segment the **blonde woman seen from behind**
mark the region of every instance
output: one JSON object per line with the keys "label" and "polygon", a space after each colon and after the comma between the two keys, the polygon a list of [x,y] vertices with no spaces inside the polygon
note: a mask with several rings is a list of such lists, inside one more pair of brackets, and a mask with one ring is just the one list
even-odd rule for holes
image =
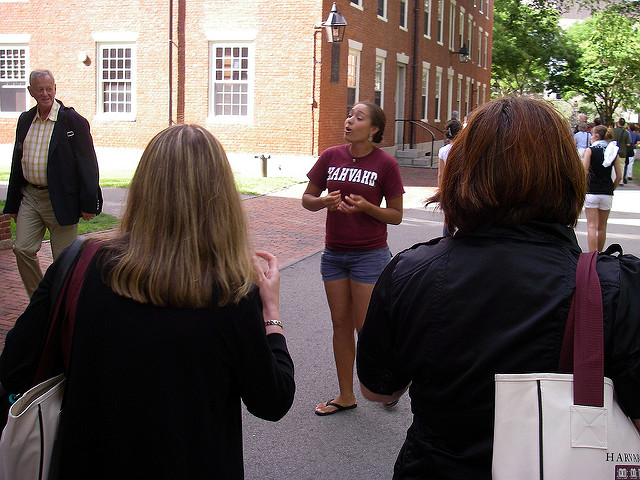
{"label": "blonde woman seen from behind", "polygon": [[[241,402],[256,416],[273,422],[284,416],[292,404],[295,387],[293,369],[279,317],[279,277],[276,258],[266,252],[250,253],[245,215],[223,147],[207,130],[195,125],[175,125],[157,134],[145,149],[129,189],[126,208],[118,232],[104,242],[90,264],[79,296],[71,357],[68,369],[60,443],[60,479],[86,479],[89,471],[92,479],[243,479]],[[32,379],[30,374],[41,343],[30,340],[44,336],[52,280],[59,263],[55,261],[34,294],[28,307],[9,334],[0,361],[0,381],[8,391],[23,392]]]}

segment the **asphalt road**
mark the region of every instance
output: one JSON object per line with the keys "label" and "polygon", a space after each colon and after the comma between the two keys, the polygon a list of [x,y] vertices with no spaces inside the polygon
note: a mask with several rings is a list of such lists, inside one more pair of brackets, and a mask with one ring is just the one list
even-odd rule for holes
{"label": "asphalt road", "polygon": [[[319,270],[320,253],[316,252],[281,269],[281,314],[289,347],[295,363],[297,390],[293,408],[281,421],[274,423],[263,421],[243,411],[245,473],[247,480],[292,479],[339,479],[374,480],[391,478],[393,466],[411,420],[410,404],[407,395],[403,396],[396,408],[388,409],[367,401],[358,394],[358,408],[333,416],[319,417],[314,414],[315,404],[332,398],[337,392],[336,377],[331,346],[331,322]],[[640,189],[627,186],[616,193],[608,230],[608,243],[621,243],[625,252],[640,255]],[[441,234],[443,217],[439,213],[422,209],[414,201],[405,212],[402,225],[389,227],[389,243],[393,253]],[[124,191],[104,188],[105,212],[118,216]],[[583,215],[576,229],[580,245],[586,250],[586,223]],[[6,186],[0,184],[0,198],[6,198]]]}

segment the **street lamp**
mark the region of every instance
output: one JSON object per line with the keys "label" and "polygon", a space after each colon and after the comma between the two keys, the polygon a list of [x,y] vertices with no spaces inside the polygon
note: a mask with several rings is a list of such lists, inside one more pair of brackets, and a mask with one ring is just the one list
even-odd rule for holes
{"label": "street lamp", "polygon": [[322,25],[325,28],[327,36],[327,41],[330,43],[339,43],[343,41],[347,23],[342,14],[338,13],[336,3],[334,2],[330,12],[326,20]]}
{"label": "street lamp", "polygon": [[467,63],[469,60],[469,52],[466,46],[467,45],[463,43],[459,51],[450,52],[451,54],[455,54],[460,55],[459,60],[462,63]]}

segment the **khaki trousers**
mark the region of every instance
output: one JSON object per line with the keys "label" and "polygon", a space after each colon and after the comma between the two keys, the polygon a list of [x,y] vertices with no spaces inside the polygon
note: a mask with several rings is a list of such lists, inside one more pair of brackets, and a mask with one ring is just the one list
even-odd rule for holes
{"label": "khaki trousers", "polygon": [[49,189],[39,190],[31,185],[28,185],[22,189],[23,196],[17,217],[16,230],[16,237],[13,249],[16,258],[18,269],[29,297],[34,293],[43,276],[41,271],[37,254],[41,247],[46,229],[50,231],[50,243],[54,261],[66,247],[68,247],[77,237],[77,224],[66,226],[60,226],[55,217],[49,196]]}

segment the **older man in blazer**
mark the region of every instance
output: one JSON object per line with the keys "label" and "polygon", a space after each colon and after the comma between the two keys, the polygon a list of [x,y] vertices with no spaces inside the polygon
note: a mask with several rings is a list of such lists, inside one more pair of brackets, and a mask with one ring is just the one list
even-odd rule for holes
{"label": "older man in blazer", "polygon": [[80,217],[88,221],[101,212],[102,196],[99,184],[98,166],[88,121],[70,108],[55,99],[56,86],[53,74],[47,70],[35,70],[30,74],[28,91],[36,101],[37,105],[19,117],[6,202],[4,213],[10,214],[16,223],[16,238],[13,250],[15,254],[19,271],[29,297],[34,292],[43,277],[37,257],[46,229],[50,232],[51,247],[54,260],[77,236],[77,224]]}

